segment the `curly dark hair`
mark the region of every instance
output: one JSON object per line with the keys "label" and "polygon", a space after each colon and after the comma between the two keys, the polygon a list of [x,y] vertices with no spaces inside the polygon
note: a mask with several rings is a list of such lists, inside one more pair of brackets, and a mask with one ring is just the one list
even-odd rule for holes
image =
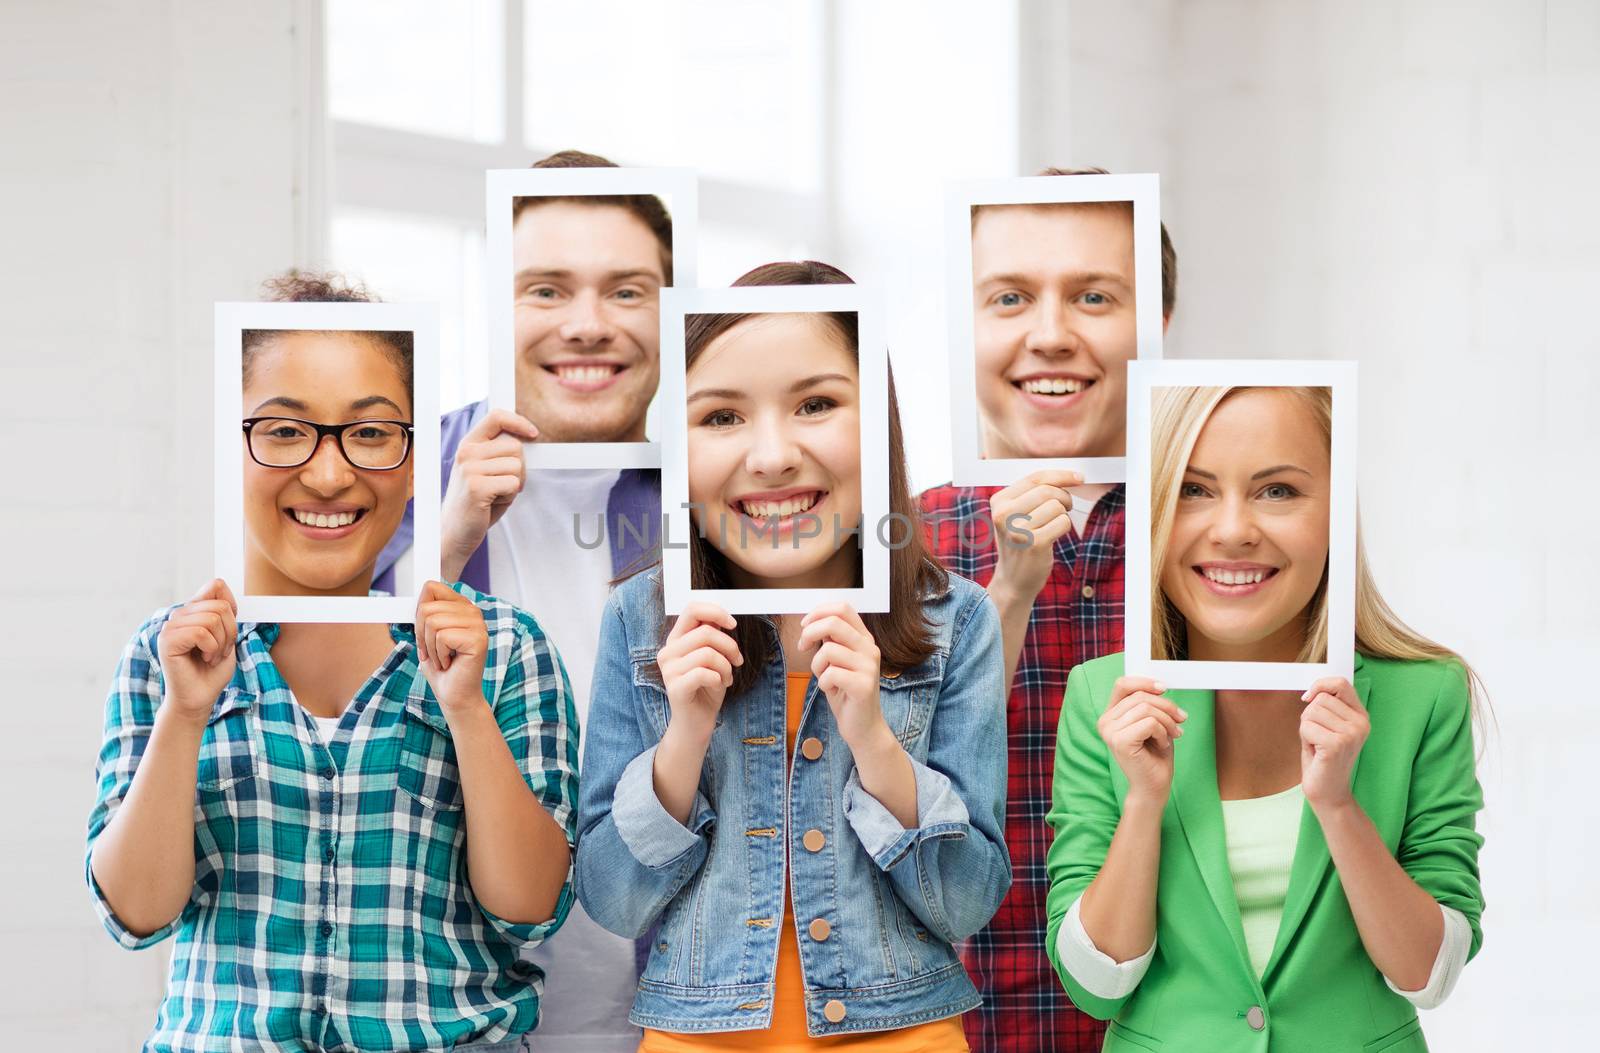
{"label": "curly dark hair", "polygon": [[[262,281],[263,299],[269,302],[288,303],[374,303],[382,301],[362,284],[333,271],[313,272],[291,269]],[[409,331],[362,331],[361,335],[378,343],[398,369],[405,384],[408,400],[414,401],[414,334]],[[287,331],[281,330],[244,330],[241,349],[244,381],[249,384],[252,361],[256,352]]]}

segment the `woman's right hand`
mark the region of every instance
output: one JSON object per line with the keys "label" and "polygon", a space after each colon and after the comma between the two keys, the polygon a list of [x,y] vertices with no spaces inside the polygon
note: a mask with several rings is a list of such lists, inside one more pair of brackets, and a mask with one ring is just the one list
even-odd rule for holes
{"label": "woman's right hand", "polygon": [[715,604],[698,602],[688,604],[677,618],[657,658],[670,705],[670,724],[679,726],[685,731],[708,740],[728,688],[732,684],[734,667],[744,663],[736,642],[728,633],[736,626],[735,618]]}
{"label": "woman's right hand", "polygon": [[162,708],[199,723],[208,720],[218,698],[231,680],[236,667],[237,602],[223,579],[215,579],[169,617],[158,637],[158,653],[164,687]]}
{"label": "woman's right hand", "polygon": [[1162,697],[1166,687],[1160,682],[1146,677],[1123,676],[1116,681],[1109,704],[1097,723],[1099,734],[1130,783],[1129,795],[1164,805],[1170,791],[1174,767],[1173,743],[1183,734],[1182,724],[1188,715],[1179,706]]}

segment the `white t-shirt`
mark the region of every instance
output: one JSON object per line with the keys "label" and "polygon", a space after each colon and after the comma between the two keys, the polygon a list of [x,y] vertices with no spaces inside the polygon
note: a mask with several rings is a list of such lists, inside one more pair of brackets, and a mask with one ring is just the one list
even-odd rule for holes
{"label": "white t-shirt", "polygon": [[1110,485],[1091,484],[1069,490],[1072,500],[1067,514],[1075,532],[1080,538],[1084,533],[1088,519],[1099,498],[1111,489]]}
{"label": "white t-shirt", "polygon": [[[491,593],[531,613],[559,652],[571,683],[581,736],[585,727],[601,622],[613,575],[609,523],[605,522],[610,493],[620,474],[617,470],[542,469],[528,471],[523,490],[488,534]],[[533,1036],[541,1048],[579,1053],[634,1053],[641,1034],[626,1021],[637,988],[634,943],[600,927],[575,902],[560,932],[526,956],[546,972],[540,1022]]]}

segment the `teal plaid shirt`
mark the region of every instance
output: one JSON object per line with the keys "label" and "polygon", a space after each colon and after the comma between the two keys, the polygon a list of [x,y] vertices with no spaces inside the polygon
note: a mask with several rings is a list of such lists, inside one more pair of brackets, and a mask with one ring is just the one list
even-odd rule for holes
{"label": "teal plaid shirt", "polygon": [[[572,905],[570,873],[551,921],[536,925],[507,923],[479,906],[468,883],[463,801],[449,728],[419,669],[410,625],[390,626],[396,648],[360,689],[327,745],[291,693],[269,656],[278,626],[244,622],[239,628],[237,672],[213,710],[200,747],[195,815],[195,887],[186,909],[167,927],[141,939],[115,917],[86,867],[97,908],[107,928],[125,948],[144,948],[176,934],[167,994],[145,1049],[161,1051],[304,1049],[379,1051],[446,1050],[457,1045],[514,1038],[536,1026],[543,973],[518,957],[558,929]],[[576,835],[578,728],[571,691],[557,652],[528,613],[456,584],[482,610],[490,638],[483,689],[526,782],[573,842]],[[147,619],[124,650],[109,697],[95,804],[87,827],[90,850],[128,792],[163,694],[156,641],[172,607]]]}

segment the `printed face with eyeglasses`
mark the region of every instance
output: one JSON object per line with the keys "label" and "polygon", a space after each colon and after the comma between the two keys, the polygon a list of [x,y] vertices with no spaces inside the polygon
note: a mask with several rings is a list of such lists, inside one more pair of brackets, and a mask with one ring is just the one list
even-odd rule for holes
{"label": "printed face with eyeglasses", "polygon": [[411,380],[389,349],[368,333],[285,331],[252,350],[246,365],[243,404],[247,415],[242,421],[247,593],[259,595],[367,595],[377,557],[400,523],[413,488]]}

